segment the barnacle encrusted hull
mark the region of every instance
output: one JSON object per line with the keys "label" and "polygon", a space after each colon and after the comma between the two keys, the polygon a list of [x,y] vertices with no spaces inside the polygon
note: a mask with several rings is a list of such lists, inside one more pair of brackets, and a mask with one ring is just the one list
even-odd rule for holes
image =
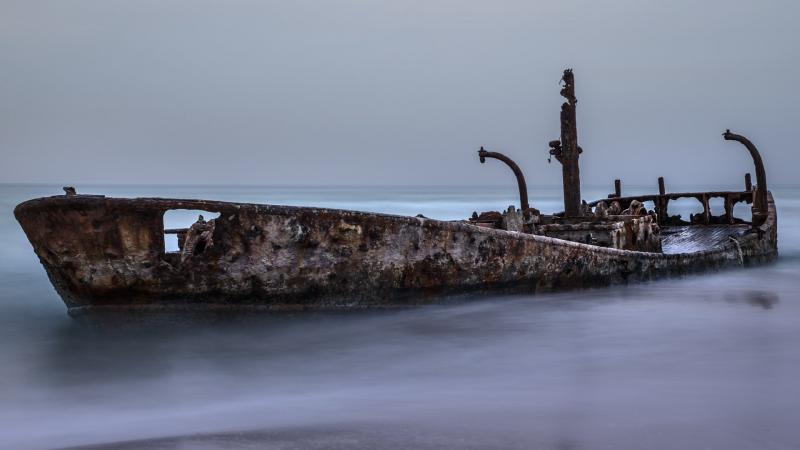
{"label": "barnacle encrusted hull", "polygon": [[[574,242],[542,235],[482,227],[463,221],[450,222],[422,218],[328,209],[153,198],[126,199],[97,196],[71,195],[32,199],[19,205],[14,212],[59,294],[72,312],[108,308],[261,308],[279,310],[408,306],[427,302],[441,295],[502,289],[524,292],[603,286],[727,267],[767,263],[777,256],[776,213],[771,195],[766,220],[760,226],[726,225],[710,238],[688,252],[666,253],[632,251]],[[181,252],[165,252],[163,213],[176,209],[203,210],[221,213],[219,217],[187,235]],[[692,240],[692,230],[709,230],[708,226],[696,225],[679,230]]]}

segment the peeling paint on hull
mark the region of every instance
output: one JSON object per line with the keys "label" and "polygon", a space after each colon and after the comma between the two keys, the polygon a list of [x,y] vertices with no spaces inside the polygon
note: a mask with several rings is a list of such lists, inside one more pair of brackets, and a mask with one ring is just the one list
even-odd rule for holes
{"label": "peeling paint on hull", "polygon": [[[71,312],[99,309],[142,308],[195,308],[222,309],[251,308],[273,310],[330,309],[407,306],[430,302],[444,295],[501,290],[531,293],[573,288],[599,287],[670,276],[771,262],[777,256],[776,210],[770,195],[768,219],[756,230],[703,251],[673,254],[650,253],[612,249],[536,235],[480,227],[465,223],[341,210],[156,198],[122,199],[94,196],[70,195],[36,199],[20,204],[14,212],[56,289]],[[220,212],[212,233],[212,244],[201,253],[184,258],[164,251],[163,213],[176,208]]]}

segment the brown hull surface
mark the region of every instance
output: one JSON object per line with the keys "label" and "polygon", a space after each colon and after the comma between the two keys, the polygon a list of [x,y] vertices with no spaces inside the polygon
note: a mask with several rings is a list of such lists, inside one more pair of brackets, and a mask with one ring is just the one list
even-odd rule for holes
{"label": "brown hull surface", "polygon": [[[36,199],[20,204],[14,212],[53,284],[71,312],[126,308],[260,308],[273,310],[393,307],[425,303],[441,295],[496,290],[535,292],[574,288],[598,287],[730,267],[747,266],[769,262],[777,257],[776,211],[770,195],[766,220],[755,229],[745,225],[696,225],[663,231],[673,242],[673,253],[644,252],[602,247],[533,234],[482,227],[467,223],[328,209],[153,198],[123,199],[83,195],[69,195]],[[207,232],[205,244],[178,252],[165,252],[164,212],[177,209],[201,210],[221,213]],[[695,244],[684,247],[690,251],[680,251],[681,242]]]}

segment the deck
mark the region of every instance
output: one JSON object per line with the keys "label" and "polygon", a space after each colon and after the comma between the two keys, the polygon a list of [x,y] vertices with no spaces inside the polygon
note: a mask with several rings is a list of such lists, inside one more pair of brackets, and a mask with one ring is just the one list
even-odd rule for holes
{"label": "deck", "polygon": [[705,225],[664,227],[661,232],[663,253],[667,254],[688,253],[697,252],[710,249],[716,246],[727,242],[731,236],[738,238],[746,233],[752,227],[744,225]]}

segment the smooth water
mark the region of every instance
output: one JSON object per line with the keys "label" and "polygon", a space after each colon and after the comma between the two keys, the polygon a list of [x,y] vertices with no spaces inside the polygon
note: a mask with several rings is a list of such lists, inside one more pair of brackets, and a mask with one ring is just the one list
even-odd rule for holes
{"label": "smooth water", "polygon": [[[773,187],[778,207],[780,260],[774,265],[607,289],[534,296],[486,297],[402,311],[280,315],[101,327],[70,320],[11,212],[14,205],[25,199],[62,193],[59,186],[0,186],[0,426],[0,447],[11,449],[65,448],[178,449],[246,448],[303,449],[443,448],[460,449],[800,449],[800,187]],[[336,207],[453,219],[466,217],[474,210],[500,209],[515,202],[514,187],[353,188],[78,186],[79,192],[123,196],[161,196]],[[550,212],[559,209],[559,190],[533,187],[531,205]],[[585,198],[604,197],[609,189],[593,189]],[[175,216],[176,227],[194,218]]]}

